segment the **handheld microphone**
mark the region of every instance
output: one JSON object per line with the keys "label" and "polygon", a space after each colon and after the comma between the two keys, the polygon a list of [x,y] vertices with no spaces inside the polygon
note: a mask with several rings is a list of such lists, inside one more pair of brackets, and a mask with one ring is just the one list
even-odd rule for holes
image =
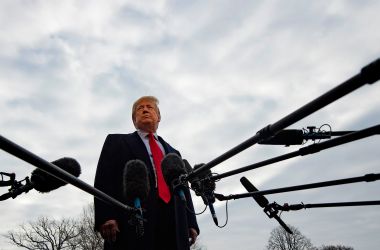
{"label": "handheld microphone", "polygon": [[126,163],[123,173],[123,193],[127,204],[133,204],[135,208],[137,208],[139,213],[129,221],[129,223],[136,226],[136,233],[138,237],[142,237],[144,235],[143,218],[143,214],[142,210],[141,203],[142,202],[147,199],[150,189],[148,173],[147,168],[144,162],[140,160],[136,159],[137,160],[131,160]]}
{"label": "handheld microphone", "polygon": [[[252,196],[255,201],[263,208],[264,208],[264,212],[268,215],[269,218],[275,218],[279,223],[289,234],[290,234],[294,233],[291,230],[282,220],[277,214],[278,211],[276,211],[269,205],[269,201],[262,195],[257,195],[259,196],[254,195],[256,196]],[[243,177],[239,180],[248,192],[255,192],[259,190],[245,177]]]}
{"label": "handheld microphone", "polygon": [[172,190],[178,194],[180,198],[183,202],[186,202],[186,198],[183,190],[184,186],[180,179],[181,176],[187,174],[187,169],[186,169],[184,161],[177,154],[173,153],[168,153],[163,159],[161,163],[161,165],[163,176],[167,184],[171,186]]}

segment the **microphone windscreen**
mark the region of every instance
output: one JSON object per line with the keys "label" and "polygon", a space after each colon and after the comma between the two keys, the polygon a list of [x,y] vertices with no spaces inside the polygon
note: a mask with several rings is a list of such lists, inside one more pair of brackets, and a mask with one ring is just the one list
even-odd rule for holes
{"label": "microphone windscreen", "polygon": [[[31,176],[31,180],[35,189],[40,192],[43,193],[49,192],[59,188],[67,183],[49,174],[42,170],[37,168],[32,172]],[[78,177],[81,173],[81,168],[79,164],[75,159],[66,157],[50,162],[55,165],[61,169],[76,177]]]}
{"label": "microphone windscreen", "polygon": [[[239,180],[248,192],[255,192],[259,190],[245,177],[243,177]],[[269,201],[262,195],[258,195],[260,196],[253,196],[254,199],[261,207],[265,208],[269,203]]]}
{"label": "microphone windscreen", "polygon": [[193,169],[190,164],[186,159],[183,159],[184,164],[185,168],[187,174],[189,174],[193,172]]}
{"label": "microphone windscreen", "polygon": [[148,196],[149,190],[150,192],[150,187],[147,167],[143,161],[137,159],[135,160],[131,160],[126,163],[123,173],[123,189],[124,197],[128,204],[133,204],[135,199],[138,198],[143,202]]}
{"label": "microphone windscreen", "polygon": [[179,178],[182,175],[186,174],[185,164],[184,163],[180,156],[174,153],[168,153],[163,159],[161,163],[161,167],[164,178],[166,183],[170,186],[174,180]]}

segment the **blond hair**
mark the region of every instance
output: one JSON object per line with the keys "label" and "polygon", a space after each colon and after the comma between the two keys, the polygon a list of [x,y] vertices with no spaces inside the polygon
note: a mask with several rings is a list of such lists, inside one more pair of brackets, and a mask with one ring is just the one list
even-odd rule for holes
{"label": "blond hair", "polygon": [[159,100],[154,96],[143,96],[134,102],[134,103],[132,107],[132,117],[133,123],[135,120],[135,116],[137,108],[140,102],[145,101],[149,101],[153,103],[154,103],[157,113],[160,119],[160,111],[158,106],[159,102]]}

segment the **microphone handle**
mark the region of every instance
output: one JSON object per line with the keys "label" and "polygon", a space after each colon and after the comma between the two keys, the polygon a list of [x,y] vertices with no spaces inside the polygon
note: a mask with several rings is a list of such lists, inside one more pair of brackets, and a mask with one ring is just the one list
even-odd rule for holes
{"label": "microphone handle", "polygon": [[141,238],[144,234],[143,216],[142,210],[141,207],[141,200],[137,197],[136,199],[135,197],[134,204],[135,208],[137,208],[139,212],[136,212],[136,232],[138,238]]}
{"label": "microphone handle", "polygon": [[141,202],[139,198],[135,198],[134,203],[135,208],[140,209],[141,209]]}
{"label": "microphone handle", "polygon": [[186,202],[186,198],[183,190],[181,189],[183,188],[177,188],[177,193],[181,200],[181,201]]}
{"label": "microphone handle", "polygon": [[[218,226],[218,221],[215,211],[213,204],[214,203],[208,202],[208,204],[212,217],[213,220],[216,226]],[[206,199],[207,201],[207,198]]]}

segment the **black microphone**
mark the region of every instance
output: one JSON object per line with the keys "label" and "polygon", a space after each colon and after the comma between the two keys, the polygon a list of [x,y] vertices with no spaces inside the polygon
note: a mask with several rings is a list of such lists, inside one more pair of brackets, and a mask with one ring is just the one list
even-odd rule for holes
{"label": "black microphone", "polygon": [[180,177],[186,174],[187,174],[187,169],[183,160],[177,154],[173,153],[168,153],[163,159],[161,163],[161,167],[163,175],[164,178],[166,183],[171,186],[172,191],[177,193],[182,201],[186,202],[186,198],[184,193],[183,188],[185,188],[183,183],[181,182]]}
{"label": "black microphone", "polygon": [[[268,216],[270,218],[275,218],[279,223],[289,234],[293,233],[289,227],[287,226],[277,214],[278,211],[274,210],[269,204],[269,201],[262,195],[254,195],[253,198],[263,209],[264,207],[264,211]],[[239,180],[248,192],[255,192],[259,190],[245,177],[243,177]]]}
{"label": "black microphone", "polygon": [[[145,200],[148,196],[150,189],[149,179],[148,174],[147,168],[144,162],[140,160],[136,159],[137,160],[131,160],[126,163],[123,174],[123,185],[124,197],[129,204],[133,204],[140,203]],[[137,207],[135,208],[141,208],[141,206]]]}
{"label": "black microphone", "polygon": [[[196,195],[201,196],[202,199],[205,205],[209,207],[212,218],[216,226],[217,225],[218,227],[218,221],[213,204],[215,201],[215,197],[214,193],[215,187],[215,181],[214,181],[210,179],[211,175],[212,174],[210,169],[208,169],[200,174],[191,182],[191,186],[192,188],[196,193]],[[205,164],[198,164],[194,166],[194,170],[195,170],[203,166]]]}
{"label": "black microphone", "polygon": [[322,131],[314,126],[308,126],[307,129],[300,130],[292,129],[287,129],[281,130],[274,135],[266,139],[260,141],[258,144],[275,145],[283,145],[287,146],[294,145],[302,145],[306,141],[311,140],[315,141],[316,140],[329,139],[334,136],[342,136],[356,131]]}
{"label": "black microphone", "polygon": [[[26,184],[21,184],[22,181],[18,182],[15,179],[15,174],[5,174],[10,176],[11,180],[10,181],[11,189],[10,187],[9,192],[0,196],[0,201],[5,200],[9,198],[15,198],[19,195],[25,192],[26,193],[31,190],[34,189],[42,193],[46,193],[56,189],[67,184],[67,183],[42,170],[37,168],[31,172],[31,181],[28,176],[25,179]],[[76,177],[80,176],[81,170],[80,165],[76,160],[72,158],[65,157],[60,159],[50,162],[55,165],[61,169]]]}
{"label": "black microphone", "polygon": [[187,174],[189,174],[193,172],[193,169],[190,164],[186,159],[183,159],[184,164],[186,171]]}
{"label": "black microphone", "polygon": [[150,189],[149,179],[147,167],[143,161],[137,159],[135,160],[131,160],[126,163],[123,173],[123,193],[127,204],[133,204],[138,210],[138,214],[134,217],[132,217],[129,223],[136,226],[136,233],[138,237],[142,237],[144,235],[143,218],[143,214],[141,204],[143,202],[147,199]]}
{"label": "black microphone", "polygon": [[[241,183],[245,188],[248,192],[255,192],[259,190],[245,177],[242,177],[240,180]],[[265,208],[269,203],[269,202],[264,195],[261,195],[257,196],[253,196],[253,199],[263,208]]]}
{"label": "black microphone", "polygon": [[213,202],[209,202],[211,201],[205,197],[202,196],[202,197],[205,203],[205,199],[209,207],[213,220],[216,226],[217,225],[218,227],[218,220],[216,215],[215,210],[213,206]]}
{"label": "black microphone", "polygon": [[[67,184],[67,183],[57,178],[38,168],[32,172],[31,177],[31,187],[42,193],[46,193],[56,189]],[[78,178],[81,173],[81,168],[79,164],[75,159],[67,157],[63,157],[52,162],[51,163],[55,165],[61,169]]]}
{"label": "black microphone", "polygon": [[274,145],[287,145],[285,146],[294,145],[300,145],[303,143],[304,139],[304,135],[302,130],[290,129],[286,130],[281,130],[273,136],[269,138],[263,140],[258,143],[259,144]]}

